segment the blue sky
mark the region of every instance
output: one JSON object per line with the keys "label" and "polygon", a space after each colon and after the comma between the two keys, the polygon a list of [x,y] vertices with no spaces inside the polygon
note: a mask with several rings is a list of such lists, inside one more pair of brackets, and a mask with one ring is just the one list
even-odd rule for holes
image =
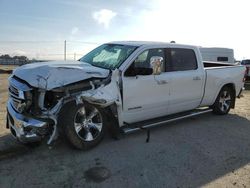
{"label": "blue sky", "polygon": [[[73,52],[80,56],[100,43],[118,40],[149,40],[164,41],[168,42],[174,40],[178,43],[192,44],[201,46],[212,47],[226,47],[235,49],[235,56],[239,59],[250,56],[249,46],[250,40],[249,34],[250,30],[248,23],[249,21],[249,4],[247,0],[230,1],[222,0],[177,0],[173,1],[163,0],[146,1],[140,0],[128,0],[124,1],[110,0],[108,1],[88,0],[5,0],[0,0],[0,54],[7,53],[14,55],[26,55],[30,58],[62,59],[63,47],[63,41],[67,39],[67,47],[68,59],[73,58]],[[94,44],[83,44],[84,41],[94,42]]]}

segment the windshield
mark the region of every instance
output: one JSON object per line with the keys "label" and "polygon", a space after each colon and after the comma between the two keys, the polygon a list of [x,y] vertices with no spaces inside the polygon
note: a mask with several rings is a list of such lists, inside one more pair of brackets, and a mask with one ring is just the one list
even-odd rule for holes
{"label": "windshield", "polygon": [[242,63],[242,65],[250,65],[250,60],[243,60]]}
{"label": "windshield", "polygon": [[95,66],[108,69],[114,69],[116,68],[126,60],[132,53],[136,48],[135,46],[122,45],[116,44],[103,44],[90,52],[81,58],[79,61],[88,63],[94,66]]}

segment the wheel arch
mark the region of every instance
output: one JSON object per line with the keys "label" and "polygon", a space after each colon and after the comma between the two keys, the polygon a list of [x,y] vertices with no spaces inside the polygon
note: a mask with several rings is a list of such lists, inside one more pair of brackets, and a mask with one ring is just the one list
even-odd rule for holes
{"label": "wheel arch", "polygon": [[111,137],[115,139],[119,139],[121,135],[121,133],[118,119],[117,115],[118,116],[117,108],[116,104],[111,104],[113,105],[108,106],[105,108],[104,109],[104,113],[107,117],[108,124],[107,126],[109,134],[110,132]]}
{"label": "wheel arch", "polygon": [[235,106],[236,92],[235,84],[233,83],[229,83],[225,84],[221,86],[219,91],[217,93],[216,98],[218,96],[221,90],[225,87],[227,87],[231,89],[233,95],[233,99],[231,103],[231,108],[234,108]]}
{"label": "wheel arch", "polygon": [[[99,107],[102,111],[102,112],[105,117],[104,117],[107,124],[107,130],[113,138],[118,139],[120,138],[120,129],[118,120],[116,116],[117,116],[117,108],[116,104],[112,104],[112,105],[106,107],[102,107],[95,104],[89,103],[88,101],[84,100],[83,100],[81,104],[87,103],[87,104]],[[69,101],[63,105],[59,113],[59,114],[63,113],[64,110],[67,110],[67,105],[78,105],[76,101],[74,100],[70,100],[72,101]],[[60,134],[65,135],[65,134],[61,126],[59,125]]]}
{"label": "wheel arch", "polygon": [[[94,137],[93,136],[93,140],[85,140],[81,138],[75,130],[74,124],[75,120],[75,116],[80,108],[85,105],[89,105],[93,106],[97,108],[97,106],[87,103],[88,102],[83,103],[79,103],[78,104],[76,100],[73,100],[65,102],[58,115],[58,121],[59,129],[57,130],[61,130],[59,133],[62,138],[68,143],[72,146],[77,149],[86,150],[90,149],[99,144],[104,137],[106,131],[104,125],[102,125],[103,127],[99,133],[99,134]],[[98,110],[100,115],[102,115],[103,109],[97,109]],[[106,118],[102,116],[102,123],[105,123]]]}

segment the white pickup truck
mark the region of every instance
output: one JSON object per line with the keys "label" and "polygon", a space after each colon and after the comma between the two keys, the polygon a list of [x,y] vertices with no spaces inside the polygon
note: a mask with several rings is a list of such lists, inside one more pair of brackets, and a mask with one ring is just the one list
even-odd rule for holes
{"label": "white pickup truck", "polygon": [[154,42],[140,42],[124,41],[103,44],[92,51],[77,61],[62,61],[28,64],[16,69],[9,78],[9,99],[7,105],[7,127],[16,138],[23,143],[38,142],[44,138],[48,138],[47,143],[51,144],[59,135],[65,138],[76,148],[85,150],[93,147],[101,141],[107,129],[115,137],[122,133],[129,133],[134,131],[151,127],[184,118],[212,111],[217,114],[223,115],[228,113],[230,108],[234,108],[236,97],[240,95],[244,84],[244,66],[211,62],[203,62],[198,48],[194,46]]}

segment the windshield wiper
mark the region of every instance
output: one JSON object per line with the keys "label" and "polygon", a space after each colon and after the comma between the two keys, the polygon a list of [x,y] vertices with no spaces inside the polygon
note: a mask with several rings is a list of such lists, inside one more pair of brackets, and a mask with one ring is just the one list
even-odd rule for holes
{"label": "windshield wiper", "polygon": [[94,64],[88,63],[91,65],[96,67],[105,69],[110,70],[112,69],[106,67],[100,66],[97,65],[93,63]]}

